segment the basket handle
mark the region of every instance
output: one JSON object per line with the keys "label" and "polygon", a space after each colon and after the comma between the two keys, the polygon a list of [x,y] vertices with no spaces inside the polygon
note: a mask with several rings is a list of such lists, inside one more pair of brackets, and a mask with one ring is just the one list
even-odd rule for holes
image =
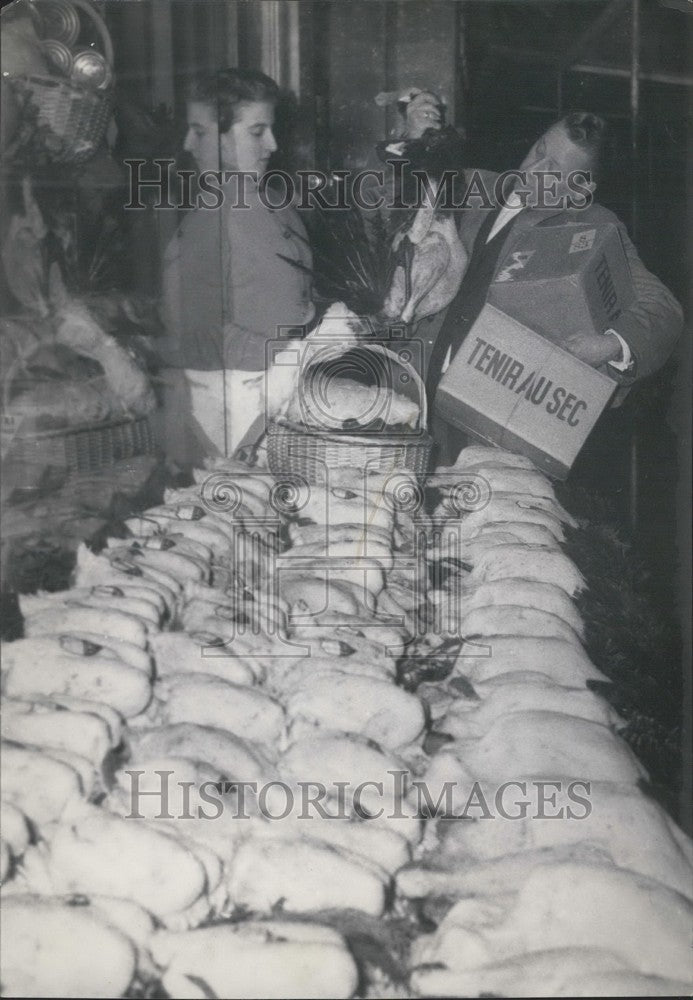
{"label": "basket handle", "polygon": [[91,19],[99,35],[100,40],[103,47],[105,58],[111,69],[113,69],[114,57],[114,52],[110,34],[103,18],[88,0],[69,0],[70,4],[88,15]]}
{"label": "basket handle", "polygon": [[[371,344],[365,341],[357,341],[354,350],[360,350],[363,346],[376,353],[395,361],[406,370],[419,390],[420,400],[422,431],[428,431],[428,400],[424,381],[411,363],[403,360],[398,353],[379,344]],[[335,346],[335,358],[344,353],[344,348]],[[322,361],[323,357],[318,360]]]}

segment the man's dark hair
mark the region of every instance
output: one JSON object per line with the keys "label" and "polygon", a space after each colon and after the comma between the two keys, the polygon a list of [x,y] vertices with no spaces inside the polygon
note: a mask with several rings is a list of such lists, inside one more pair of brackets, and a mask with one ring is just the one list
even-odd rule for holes
{"label": "man's dark hair", "polygon": [[562,127],[572,142],[587,153],[592,163],[592,172],[595,176],[599,170],[604,140],[607,127],[605,120],[596,114],[583,111],[572,111],[553,124]]}
{"label": "man's dark hair", "polygon": [[201,102],[216,107],[220,133],[226,133],[235,120],[235,109],[240,102],[268,102],[276,105],[279,95],[279,88],[275,81],[262,72],[253,70],[239,70],[234,68],[223,70],[215,74],[209,74],[196,77],[189,84],[186,95],[188,100]]}

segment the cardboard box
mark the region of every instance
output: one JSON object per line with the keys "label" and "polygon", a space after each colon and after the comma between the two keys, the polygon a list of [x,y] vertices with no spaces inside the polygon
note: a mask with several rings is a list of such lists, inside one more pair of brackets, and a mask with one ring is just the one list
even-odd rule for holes
{"label": "cardboard box", "polygon": [[513,250],[501,263],[489,291],[488,301],[504,312],[556,343],[575,333],[582,332],[603,333],[633,301],[634,294],[629,267],[617,226],[609,223],[596,226],[579,223],[558,225],[541,224],[530,228],[520,237]]}
{"label": "cardboard box", "polygon": [[486,305],[441,379],[435,400],[435,408],[442,418],[477,439],[527,456],[543,471],[558,479],[566,478],[581,448],[616,388],[614,381],[566,352],[553,343],[491,305]]}

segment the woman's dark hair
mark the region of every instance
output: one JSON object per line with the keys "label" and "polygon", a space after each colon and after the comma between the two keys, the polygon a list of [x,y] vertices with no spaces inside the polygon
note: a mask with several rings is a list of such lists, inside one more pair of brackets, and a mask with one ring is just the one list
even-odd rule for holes
{"label": "woman's dark hair", "polygon": [[242,102],[267,102],[275,104],[279,96],[279,88],[275,81],[261,71],[228,69],[217,73],[198,76],[191,81],[188,87],[186,96],[189,101],[196,101],[216,107],[220,133],[226,133],[235,120],[235,107]]}

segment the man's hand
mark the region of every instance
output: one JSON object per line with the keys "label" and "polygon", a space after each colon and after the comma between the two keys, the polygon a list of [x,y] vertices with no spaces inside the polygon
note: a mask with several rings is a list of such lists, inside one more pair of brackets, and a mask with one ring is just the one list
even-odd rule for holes
{"label": "man's hand", "polygon": [[583,334],[579,333],[571,336],[561,343],[562,347],[580,360],[596,368],[601,366],[611,361],[618,361],[622,356],[622,348],[617,338],[611,333],[602,335],[596,334]]}
{"label": "man's hand", "polygon": [[412,139],[419,139],[428,128],[439,130],[442,123],[439,99],[433,94],[429,92],[423,92],[418,94],[408,102],[405,114],[406,124],[403,138]]}

